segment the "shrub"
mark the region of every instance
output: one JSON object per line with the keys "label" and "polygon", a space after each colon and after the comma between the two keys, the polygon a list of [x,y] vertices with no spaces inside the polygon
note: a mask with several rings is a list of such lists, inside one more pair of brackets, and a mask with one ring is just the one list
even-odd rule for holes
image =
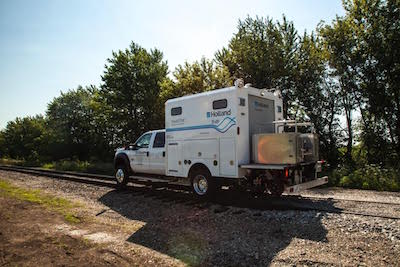
{"label": "shrub", "polygon": [[63,171],[76,171],[83,172],[87,171],[87,169],[89,165],[89,163],[85,161],[79,161],[61,160],[63,161],[58,161],[50,163],[45,164],[42,166],[43,168],[60,170]]}
{"label": "shrub", "polygon": [[329,185],[332,186],[338,186],[340,182],[343,177],[347,177],[349,175],[350,171],[347,167],[343,166],[340,166],[336,169],[335,169],[329,173],[329,171],[327,174],[329,178]]}
{"label": "shrub", "polygon": [[52,169],[64,171],[68,171],[83,172],[101,174],[108,174],[112,175],[113,173],[113,164],[111,163],[97,162],[93,162],[74,160],[75,161],[67,160],[61,160],[63,161],[58,161],[44,164],[42,167],[48,169]]}
{"label": "shrub", "polygon": [[400,191],[400,186],[399,179],[400,175],[396,170],[383,168],[377,165],[371,164],[367,164],[351,172],[347,170],[338,170],[335,175],[342,174],[338,184],[340,186],[351,188],[385,191]]}

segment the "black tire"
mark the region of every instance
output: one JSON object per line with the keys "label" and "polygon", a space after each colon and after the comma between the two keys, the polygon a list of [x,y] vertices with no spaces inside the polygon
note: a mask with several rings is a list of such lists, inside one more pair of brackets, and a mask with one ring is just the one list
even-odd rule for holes
{"label": "black tire", "polygon": [[210,172],[205,168],[199,168],[192,171],[190,176],[192,189],[194,194],[198,197],[201,198],[208,198],[214,195],[216,191],[216,182],[211,176]]}
{"label": "black tire", "polygon": [[129,173],[125,165],[123,164],[120,165],[119,164],[115,170],[115,179],[117,183],[117,187],[118,189],[122,189],[125,188],[128,182],[129,178]]}

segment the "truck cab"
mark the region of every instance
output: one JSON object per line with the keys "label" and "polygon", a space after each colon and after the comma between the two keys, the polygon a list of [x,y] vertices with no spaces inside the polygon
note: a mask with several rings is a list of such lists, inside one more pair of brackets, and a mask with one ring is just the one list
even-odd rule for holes
{"label": "truck cab", "polygon": [[166,166],[165,159],[166,161],[165,146],[165,130],[155,130],[146,132],[139,137],[134,144],[125,147],[117,150],[115,161],[115,164],[124,164],[127,162],[129,162],[128,166],[131,168],[127,170],[130,173],[139,173],[161,175],[165,175],[166,170]]}

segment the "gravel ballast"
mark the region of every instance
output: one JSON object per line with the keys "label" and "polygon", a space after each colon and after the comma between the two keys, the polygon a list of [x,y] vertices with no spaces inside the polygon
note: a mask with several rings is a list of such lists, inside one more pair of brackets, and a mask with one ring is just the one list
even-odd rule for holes
{"label": "gravel ballast", "polygon": [[[268,209],[257,209],[243,205],[223,205],[213,202],[195,203],[188,192],[173,192],[174,198],[159,196],[153,193],[149,194],[144,190],[134,189],[123,191],[118,191],[110,187],[104,187],[6,171],[0,171],[0,178],[21,187],[37,189],[82,203],[82,211],[86,216],[106,225],[126,226],[127,235],[118,234],[126,237],[118,242],[146,248],[146,253],[160,254],[190,265],[238,266],[293,265],[312,265],[335,266],[341,265],[400,266],[400,220],[385,217],[400,218],[400,193],[394,193],[356,190],[346,190],[338,188],[316,189],[304,192],[305,196],[326,198],[319,201],[317,205],[336,209],[336,213],[314,210]],[[111,237],[108,243],[117,242]],[[386,203],[369,203],[369,201]]]}

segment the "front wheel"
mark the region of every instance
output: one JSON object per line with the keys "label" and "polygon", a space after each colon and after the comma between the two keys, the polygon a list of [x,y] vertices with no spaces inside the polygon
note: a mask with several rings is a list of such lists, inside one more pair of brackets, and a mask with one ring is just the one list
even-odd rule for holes
{"label": "front wheel", "polygon": [[208,170],[200,169],[195,171],[194,171],[192,175],[191,176],[191,183],[193,191],[198,197],[205,198],[210,197],[215,191],[215,183],[212,179],[210,174]]}
{"label": "front wheel", "polygon": [[127,170],[125,166],[123,165],[118,165],[115,171],[115,177],[117,184],[117,188],[120,189],[125,188],[128,182],[129,175]]}

